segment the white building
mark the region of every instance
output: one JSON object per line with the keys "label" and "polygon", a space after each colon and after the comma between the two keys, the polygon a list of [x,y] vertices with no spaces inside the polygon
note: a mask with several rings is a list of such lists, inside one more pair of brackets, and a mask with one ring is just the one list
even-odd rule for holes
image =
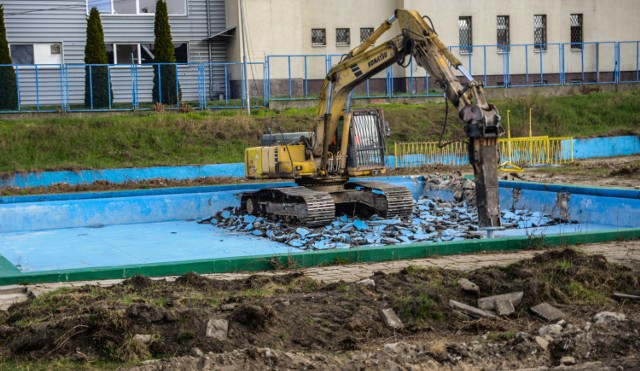
{"label": "white building", "polygon": [[[429,17],[443,42],[452,47],[454,54],[469,68],[476,79],[484,79],[488,86],[545,83],[559,83],[562,73],[566,73],[565,82],[595,82],[612,81],[618,59],[620,73],[638,71],[637,51],[640,38],[640,0],[448,0],[388,0],[243,0],[245,27],[241,30],[239,0],[226,0],[227,27],[237,26],[236,37],[230,41],[228,53],[230,59],[240,61],[242,54],[242,41],[245,36],[247,55],[251,61],[263,61],[267,55],[310,55],[343,54],[355,47],[375,28],[391,16],[396,8],[413,9]],[[321,57],[271,58],[269,75],[276,90],[287,90],[289,75],[296,79],[293,84],[294,95],[300,95],[305,71],[313,91],[324,77],[326,61]],[[426,76],[420,67],[406,68],[395,67],[393,75],[395,84],[408,88],[406,78]],[[386,40],[400,33],[395,25],[388,33]],[[424,79],[417,79],[413,89],[424,89]],[[634,41],[620,44],[619,58],[616,57],[615,42]],[[261,79],[261,71],[256,68],[250,76]],[[337,57],[331,59],[331,63],[338,61]]]}

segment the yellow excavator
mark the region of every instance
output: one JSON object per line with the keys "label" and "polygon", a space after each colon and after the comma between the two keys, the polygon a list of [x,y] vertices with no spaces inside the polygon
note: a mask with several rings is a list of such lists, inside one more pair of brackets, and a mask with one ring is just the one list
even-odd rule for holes
{"label": "yellow excavator", "polygon": [[[337,213],[346,212],[359,215],[376,213],[383,217],[404,217],[410,215],[413,207],[413,199],[408,188],[377,181],[349,181],[350,177],[381,175],[385,173],[385,133],[384,118],[381,110],[373,109],[345,112],[350,93],[359,84],[395,63],[405,66],[405,58],[412,57],[444,91],[446,98],[456,107],[468,138],[468,156],[474,171],[479,224],[483,228],[496,228],[500,226],[497,171],[499,159],[497,143],[500,131],[500,117],[495,106],[487,103],[482,84],[472,78],[459,61],[440,40],[429,18],[420,16],[419,12],[398,9],[391,18],[382,23],[368,39],[349,53],[328,72],[318,99],[317,121],[312,133],[300,137],[295,141],[287,141],[283,133],[281,142],[245,149],[245,165],[246,177],[251,179],[282,178],[294,179],[298,186],[267,188],[241,195],[241,208],[249,214],[274,217],[312,227],[328,224]],[[395,22],[399,24],[401,34],[377,46],[373,45]],[[457,68],[468,80],[462,84],[451,70]]]}

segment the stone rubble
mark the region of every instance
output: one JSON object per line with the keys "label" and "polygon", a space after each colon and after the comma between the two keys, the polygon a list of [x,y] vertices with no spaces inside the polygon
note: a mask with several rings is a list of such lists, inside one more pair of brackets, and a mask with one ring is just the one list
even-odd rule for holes
{"label": "stone rubble", "polygon": [[[429,192],[451,190],[453,185],[460,196],[449,202],[435,196],[431,197],[423,196],[415,203],[412,215],[406,219],[391,218],[385,219],[375,215],[366,220],[344,215],[337,217],[327,226],[315,228],[308,228],[280,221],[276,221],[241,213],[238,208],[229,207],[219,212],[209,220],[213,224],[231,231],[244,232],[304,250],[319,250],[365,246],[374,246],[404,244],[424,242],[443,242],[482,238],[485,234],[477,225],[477,211],[473,205],[475,196],[474,183],[466,179],[450,177],[442,181],[435,177],[428,177],[424,188]],[[501,213],[503,228],[526,228],[552,225],[558,223],[549,215],[537,211],[504,209]]]}

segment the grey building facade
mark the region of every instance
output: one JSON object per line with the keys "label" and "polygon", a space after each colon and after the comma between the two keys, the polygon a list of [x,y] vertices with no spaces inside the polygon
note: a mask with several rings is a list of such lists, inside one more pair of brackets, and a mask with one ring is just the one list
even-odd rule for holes
{"label": "grey building facade", "polygon": [[[84,51],[86,40],[86,23],[90,8],[95,7],[100,10],[107,49],[109,53],[110,73],[115,103],[136,101],[143,102],[151,101],[153,70],[153,53],[155,0],[0,0],[4,8],[6,30],[13,63],[20,65],[17,70],[20,87],[20,100],[23,105],[55,105],[66,99],[68,104],[81,104],[84,100]],[[223,37],[212,37],[226,29],[225,0],[167,0],[172,36],[179,65],[178,71],[183,99],[196,101],[204,84],[209,97],[215,97],[224,92],[224,67],[220,65],[197,66],[201,63],[227,61],[227,40]]]}

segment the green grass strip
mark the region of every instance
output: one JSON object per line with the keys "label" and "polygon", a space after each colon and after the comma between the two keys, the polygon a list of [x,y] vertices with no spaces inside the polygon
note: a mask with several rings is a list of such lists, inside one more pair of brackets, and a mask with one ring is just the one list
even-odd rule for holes
{"label": "green grass strip", "polygon": [[180,275],[191,272],[202,274],[207,273],[224,273],[250,271],[268,271],[284,267],[313,267],[331,265],[341,263],[358,263],[423,258],[471,253],[535,249],[553,246],[568,246],[580,244],[609,242],[620,240],[640,239],[640,228],[612,231],[553,235],[525,236],[491,239],[471,240],[440,243],[423,243],[407,245],[330,250],[289,254],[269,255],[174,262],[108,267],[75,269],[47,272],[35,272],[15,274],[15,267],[13,272],[0,271],[0,285],[91,280],[126,278],[138,274],[148,276]]}

